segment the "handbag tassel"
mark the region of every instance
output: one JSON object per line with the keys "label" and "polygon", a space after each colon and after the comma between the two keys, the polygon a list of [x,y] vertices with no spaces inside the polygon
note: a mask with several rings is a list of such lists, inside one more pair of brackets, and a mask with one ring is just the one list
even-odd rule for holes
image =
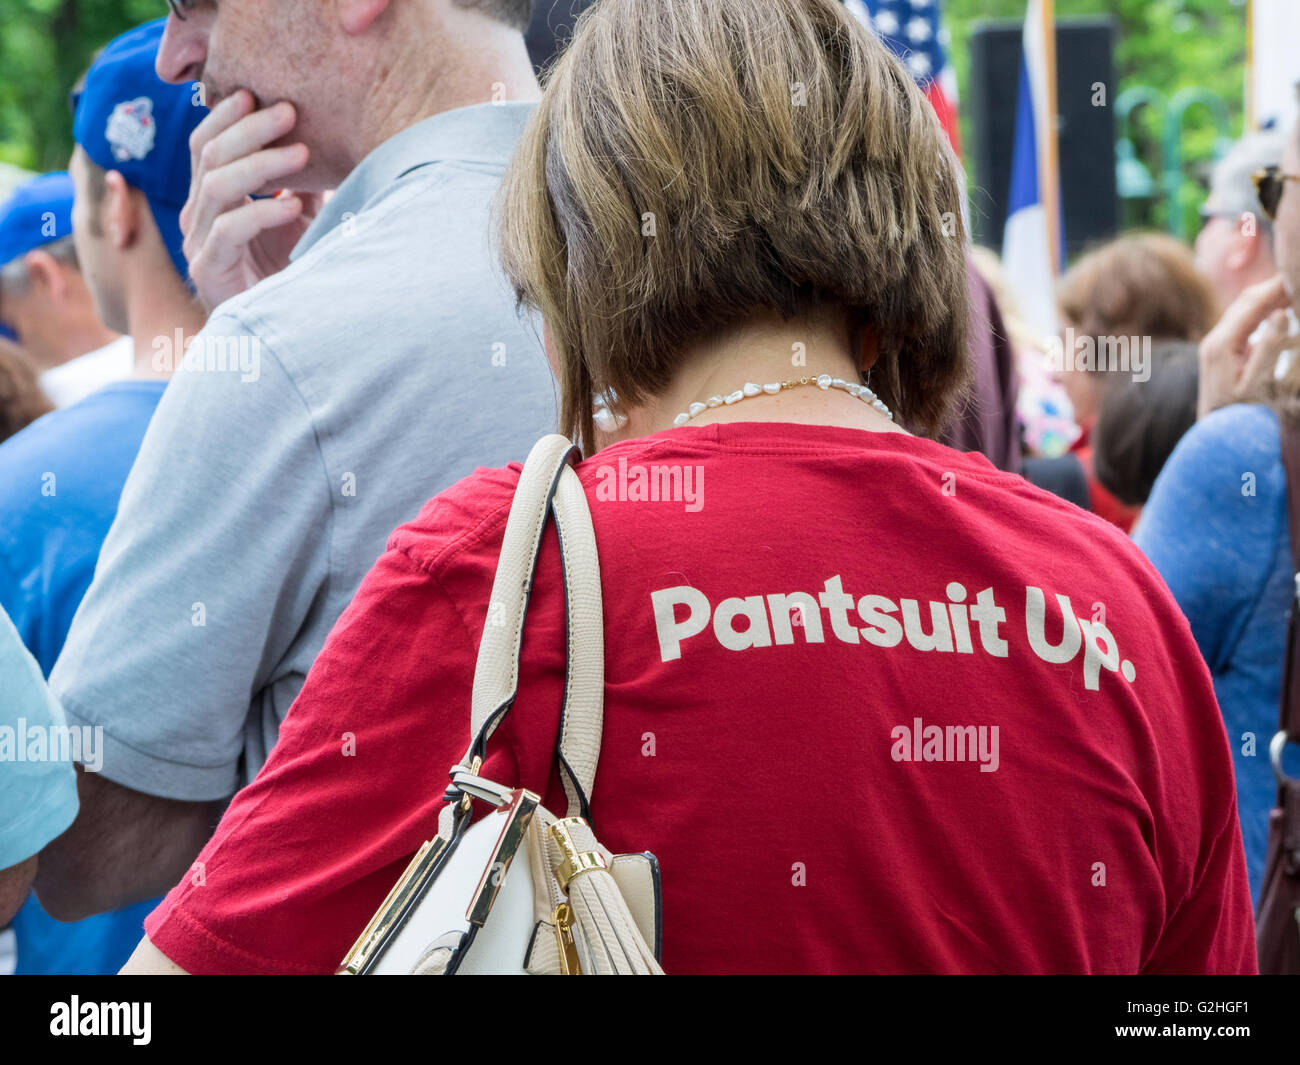
{"label": "handbag tassel", "polygon": [[612,875],[606,869],[594,869],[574,878],[569,884],[568,895],[576,926],[582,930],[587,948],[586,975],[663,975],[663,971],[642,936]]}
{"label": "handbag tassel", "polygon": [[590,975],[663,975],[662,970],[634,920],[616,880],[609,871],[603,850],[597,842],[587,822],[578,816],[554,822],[547,832],[556,879],[567,897],[573,925],[586,948],[581,959],[582,973]]}

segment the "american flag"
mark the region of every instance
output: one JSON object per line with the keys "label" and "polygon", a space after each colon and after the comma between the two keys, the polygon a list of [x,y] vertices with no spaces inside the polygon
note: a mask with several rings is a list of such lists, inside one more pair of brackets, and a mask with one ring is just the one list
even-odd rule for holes
{"label": "american flag", "polygon": [[941,0],[845,0],[846,7],[877,34],[888,47],[899,57],[932,104],[955,150],[960,154],[960,138],[956,79],[947,54],[949,34],[942,24]]}

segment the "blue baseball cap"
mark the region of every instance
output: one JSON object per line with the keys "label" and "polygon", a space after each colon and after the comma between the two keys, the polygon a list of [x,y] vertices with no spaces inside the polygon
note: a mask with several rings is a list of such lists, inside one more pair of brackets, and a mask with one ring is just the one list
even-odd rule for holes
{"label": "blue baseball cap", "polygon": [[74,140],[94,163],[106,171],[120,171],[127,183],[145,195],[164,242],[181,277],[188,281],[188,266],[183,254],[179,214],[188,197],[191,175],[190,136],[208,112],[194,83],[175,85],[161,81],[154,68],[167,19],[158,19],[125,33],[106,46],[89,71],[82,91],[74,99]]}
{"label": "blue baseball cap", "polygon": [[74,196],[73,182],[66,172],[54,172],[35,178],[18,187],[7,201],[0,205],[0,268],[38,248],[71,235],[72,231],[71,219]]}

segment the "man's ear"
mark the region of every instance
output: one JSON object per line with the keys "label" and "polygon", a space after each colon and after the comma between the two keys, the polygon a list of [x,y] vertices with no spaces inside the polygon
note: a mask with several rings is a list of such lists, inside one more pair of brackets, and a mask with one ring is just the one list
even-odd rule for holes
{"label": "man's ear", "polygon": [[99,209],[101,231],[116,250],[127,250],[135,244],[138,238],[142,222],[140,215],[141,205],[120,172],[108,171],[105,176],[105,190]]}
{"label": "man's ear", "polygon": [[1246,270],[1255,265],[1257,260],[1263,256],[1271,267],[1272,261],[1271,237],[1257,227],[1247,231],[1239,231],[1239,239],[1235,243],[1229,256],[1230,264],[1234,269]]}
{"label": "man's ear", "polygon": [[40,248],[27,253],[23,260],[32,287],[46,290],[51,298],[57,301],[62,300],[67,294],[68,283],[60,263],[51,255]]}
{"label": "man's ear", "polygon": [[338,18],[341,26],[346,33],[352,36],[358,36],[368,31],[377,18],[390,6],[390,0],[338,0]]}

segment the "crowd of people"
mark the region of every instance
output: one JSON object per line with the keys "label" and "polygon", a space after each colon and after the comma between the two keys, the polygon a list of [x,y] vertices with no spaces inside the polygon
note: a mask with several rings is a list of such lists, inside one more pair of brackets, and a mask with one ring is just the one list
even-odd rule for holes
{"label": "crowd of people", "polygon": [[[0,211],[0,596],[0,913],[16,973],[332,973],[431,834],[469,735],[470,693],[520,462],[547,432],[575,439],[598,547],[605,636],[604,730],[589,816],[609,848],[654,852],[660,873],[665,972],[1251,972],[1274,779],[1271,764],[1293,579],[1282,426],[1300,413],[1295,303],[1300,290],[1300,131],[1248,134],[1217,167],[1195,251],[1162,234],[1127,234],[1077,260],[1058,283],[1058,337],[1028,325],[992,251],[971,247],[962,224],[966,177],[929,103],[900,63],[836,0],[598,0],[539,77],[525,42],[531,0],[437,0],[349,5],[261,5],[172,0],[170,14],[108,43],[75,90],[69,171],[33,179]],[[560,548],[549,533],[539,555],[518,671],[520,696],[478,771],[566,805],[556,742],[568,671]],[[693,495],[627,492],[628,470],[676,470]],[[954,757],[952,736],[970,731],[979,748]]]}

